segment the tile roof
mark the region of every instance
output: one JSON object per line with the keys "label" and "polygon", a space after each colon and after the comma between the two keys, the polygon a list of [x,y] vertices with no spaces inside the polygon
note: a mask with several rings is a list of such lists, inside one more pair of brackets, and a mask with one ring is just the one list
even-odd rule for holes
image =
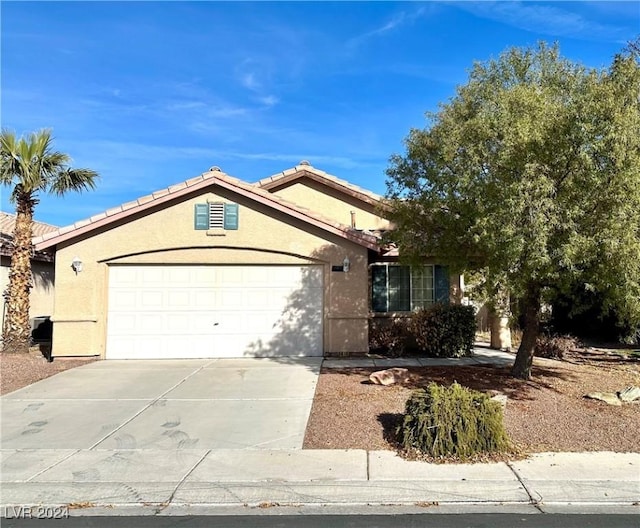
{"label": "tile roof", "polygon": [[378,238],[370,234],[363,233],[348,226],[333,221],[307,209],[285,200],[254,184],[250,184],[226,174],[215,167],[209,171],[186,181],[108,210],[92,217],[41,235],[34,238],[33,242],[37,249],[44,249],[89,232],[150,208],[170,201],[183,195],[215,185],[243,195],[301,220],[373,250],[378,250]]}
{"label": "tile roof", "polygon": [[[0,212],[0,233],[4,235],[8,235],[12,237],[14,232],[15,227],[16,215],[4,212]],[[33,235],[37,236],[57,230],[57,226],[56,226],[33,220]]]}
{"label": "tile roof", "polygon": [[[15,228],[16,215],[4,212],[0,212],[0,255],[11,257],[13,249],[13,236]],[[37,236],[57,230],[56,226],[37,221],[33,221],[33,235]],[[48,262],[53,261],[53,255],[47,252],[39,251],[34,251],[32,259]]]}
{"label": "tile roof", "polygon": [[314,167],[308,161],[304,160],[294,167],[260,180],[254,184],[264,189],[272,191],[298,179],[307,178],[323,183],[328,186],[342,191],[363,201],[377,205],[384,200],[382,196],[338,178]]}

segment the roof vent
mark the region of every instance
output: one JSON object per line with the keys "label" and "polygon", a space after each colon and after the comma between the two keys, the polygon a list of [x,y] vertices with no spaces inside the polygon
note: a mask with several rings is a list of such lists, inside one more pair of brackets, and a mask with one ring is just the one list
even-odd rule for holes
{"label": "roof vent", "polygon": [[218,166],[214,166],[209,169],[210,172],[222,172],[220,167]]}
{"label": "roof vent", "polygon": [[299,164],[299,165],[310,166],[311,166],[310,162],[306,160],[302,160]]}

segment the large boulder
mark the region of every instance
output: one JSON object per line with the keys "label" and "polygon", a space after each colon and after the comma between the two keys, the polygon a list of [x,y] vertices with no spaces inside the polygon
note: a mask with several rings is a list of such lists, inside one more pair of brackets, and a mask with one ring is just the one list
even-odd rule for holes
{"label": "large boulder", "polygon": [[619,398],[618,398],[617,394],[610,392],[593,392],[586,395],[587,398],[599,400],[611,405],[619,406],[623,404]]}
{"label": "large boulder", "polygon": [[404,368],[399,368],[392,368],[375,372],[371,374],[369,378],[372,383],[386,386],[398,383],[404,383],[408,381],[410,377],[408,369]]}

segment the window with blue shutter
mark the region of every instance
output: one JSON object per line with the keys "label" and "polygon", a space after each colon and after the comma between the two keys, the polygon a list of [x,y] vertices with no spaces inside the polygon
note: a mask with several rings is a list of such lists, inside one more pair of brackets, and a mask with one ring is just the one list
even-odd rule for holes
{"label": "window with blue shutter", "polygon": [[209,230],[209,204],[205,203],[203,204],[195,204],[194,211],[194,228],[197,230]]}
{"label": "window with blue shutter", "polygon": [[194,229],[199,230],[237,230],[239,225],[239,208],[238,204],[233,203],[212,202],[201,204],[195,204],[194,211]]}
{"label": "window with blue shutter", "polygon": [[448,268],[444,266],[436,265],[435,268],[435,302],[449,304],[450,284]]}
{"label": "window with blue shutter", "polygon": [[449,275],[447,267],[429,265],[417,267],[402,266],[395,264],[379,264],[371,266],[371,307],[374,312],[405,312],[430,306],[436,302],[449,303]]}
{"label": "window with blue shutter", "polygon": [[374,266],[371,268],[372,278],[372,308],[374,312],[387,312],[388,301],[387,272],[387,266]]}
{"label": "window with blue shutter", "polygon": [[224,205],[224,230],[238,230],[238,204],[232,203],[228,203]]}

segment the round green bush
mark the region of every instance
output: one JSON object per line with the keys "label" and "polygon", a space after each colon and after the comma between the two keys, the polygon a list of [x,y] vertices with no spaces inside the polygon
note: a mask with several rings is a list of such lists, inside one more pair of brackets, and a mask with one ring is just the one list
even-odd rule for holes
{"label": "round green bush", "polygon": [[472,390],[455,383],[449,386],[430,383],[427,388],[414,391],[407,401],[404,418],[397,431],[403,448],[408,451],[417,451],[425,455],[436,458],[449,457],[466,459],[475,455],[493,453],[503,453],[511,450],[511,444],[504,428],[502,407],[499,402],[491,400],[486,394]]}
{"label": "round green bush", "polygon": [[419,310],[412,314],[409,327],[419,349],[428,356],[439,357],[459,357],[472,355],[477,325],[474,308],[470,306],[442,304],[438,303],[428,308]]}

